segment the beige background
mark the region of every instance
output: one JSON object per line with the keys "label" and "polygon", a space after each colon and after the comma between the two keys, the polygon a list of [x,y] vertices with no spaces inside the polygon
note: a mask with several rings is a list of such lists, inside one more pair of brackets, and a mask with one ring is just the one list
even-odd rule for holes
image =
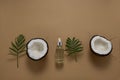
{"label": "beige background", "polygon": [[[120,80],[120,45],[120,30],[119,32],[120,26],[120,0],[0,0],[0,55],[0,80]],[[19,62],[20,66],[17,70],[16,63],[16,57],[9,55],[8,56],[9,51],[9,47],[12,40],[13,41],[15,37],[21,33],[25,35],[28,42],[31,38],[40,37],[41,37],[47,40],[49,44],[49,52],[45,59],[41,60],[42,61],[35,62],[29,59],[26,55],[19,58]],[[57,39],[59,37],[63,38],[62,39],[64,44],[67,37],[74,37],[74,36],[82,41],[84,48],[84,50],[79,56],[77,64],[71,57],[67,57],[65,52],[65,60],[64,65],[65,66],[61,67],[56,66],[54,62],[55,62],[54,57]],[[91,37],[96,34],[98,34],[107,37],[108,39],[112,39],[114,49],[113,50],[112,54],[106,57],[102,57],[96,56],[91,53],[89,49],[89,41]]]}

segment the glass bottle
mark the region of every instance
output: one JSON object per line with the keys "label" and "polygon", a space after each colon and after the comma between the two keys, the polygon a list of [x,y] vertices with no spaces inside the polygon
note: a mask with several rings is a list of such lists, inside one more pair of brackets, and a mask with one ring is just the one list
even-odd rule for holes
{"label": "glass bottle", "polygon": [[64,49],[62,47],[62,43],[61,38],[58,38],[58,43],[57,44],[55,57],[56,61],[56,63],[64,63]]}

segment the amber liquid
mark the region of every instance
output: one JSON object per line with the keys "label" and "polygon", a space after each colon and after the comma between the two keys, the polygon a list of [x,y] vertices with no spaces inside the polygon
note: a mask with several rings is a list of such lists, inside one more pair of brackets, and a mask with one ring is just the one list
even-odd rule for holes
{"label": "amber liquid", "polygon": [[55,57],[56,61],[56,63],[64,63],[64,49],[60,48],[57,48],[56,51]]}

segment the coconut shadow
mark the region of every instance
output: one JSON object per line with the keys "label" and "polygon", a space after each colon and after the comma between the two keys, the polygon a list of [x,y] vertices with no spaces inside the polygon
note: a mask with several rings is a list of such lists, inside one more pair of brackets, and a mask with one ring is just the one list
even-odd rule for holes
{"label": "coconut shadow", "polygon": [[48,59],[47,56],[42,59],[38,61],[35,61],[27,57],[26,60],[26,64],[28,69],[31,73],[36,74],[41,73],[42,74],[46,68],[46,67],[48,63],[47,64]]}
{"label": "coconut shadow", "polygon": [[112,57],[111,54],[110,54],[106,56],[101,56],[94,53],[90,50],[89,51],[89,57],[90,61],[93,65],[95,67],[99,69],[104,69],[108,68],[111,62]]}

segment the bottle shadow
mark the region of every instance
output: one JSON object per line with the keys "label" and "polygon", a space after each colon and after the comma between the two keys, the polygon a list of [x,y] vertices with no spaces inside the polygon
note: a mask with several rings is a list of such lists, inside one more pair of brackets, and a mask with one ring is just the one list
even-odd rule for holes
{"label": "bottle shadow", "polygon": [[32,72],[34,74],[43,73],[46,68],[46,67],[48,63],[47,64],[48,59],[47,61],[47,56],[42,59],[38,61],[31,60],[31,59],[27,57],[26,60],[26,64],[28,68],[28,70]]}
{"label": "bottle shadow", "polygon": [[56,63],[55,61],[55,66],[57,70],[59,70],[63,69],[64,65],[64,63]]}
{"label": "bottle shadow", "polygon": [[90,61],[94,66],[95,67],[99,69],[104,69],[108,68],[111,62],[112,58],[111,54],[110,54],[106,56],[100,56],[94,53],[90,50],[89,51],[89,57]]}

